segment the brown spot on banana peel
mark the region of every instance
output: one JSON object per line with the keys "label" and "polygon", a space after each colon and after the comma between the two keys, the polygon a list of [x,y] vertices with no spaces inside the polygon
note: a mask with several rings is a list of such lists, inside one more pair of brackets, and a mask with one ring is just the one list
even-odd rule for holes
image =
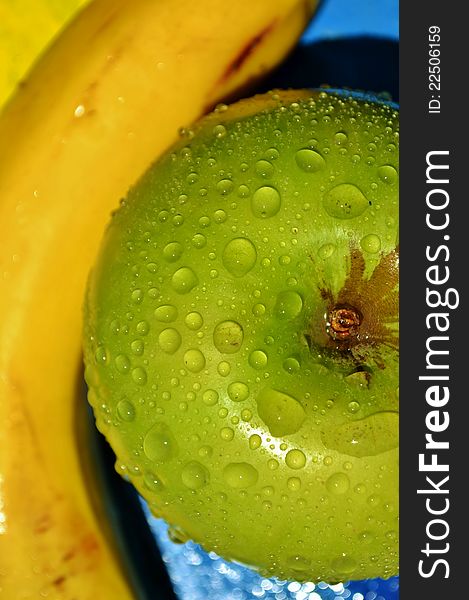
{"label": "brown spot on banana peel", "polygon": [[81,95],[81,100],[77,102],[77,106],[81,104],[84,108],[84,112],[80,119],[77,119],[73,112],[71,112],[71,125],[75,127],[80,125],[81,119],[91,117],[98,112],[98,98],[100,85],[102,81],[106,80],[106,76],[107,72],[114,68],[117,62],[119,62],[132,38],[128,36],[117,45],[114,51],[107,54],[98,74],[94,76],[93,80],[85,88]]}
{"label": "brown spot on banana peel", "polygon": [[238,53],[236,57],[232,60],[216,83],[217,86],[223,84],[234,74],[238,71],[253,53],[257,47],[270,31],[274,28],[276,21],[273,21],[257,35],[248,40]]}
{"label": "brown spot on banana peel", "polygon": [[64,562],[68,562],[73,559],[75,554],[75,550],[73,549],[72,549],[68,551],[62,556],[62,561]]}
{"label": "brown spot on banana peel", "polygon": [[[21,439],[24,453],[12,452],[8,455],[7,475],[20,470],[23,474],[22,480],[9,479],[14,485],[8,485],[8,507],[14,506],[14,512],[10,512],[10,519],[15,518],[15,530],[32,532],[30,550],[36,557],[35,568],[43,581],[45,591],[57,593],[57,578],[64,577],[59,586],[64,598],[71,579],[78,580],[83,572],[98,571],[106,558],[107,551],[103,551],[104,544],[90,525],[90,521],[63,493],[63,487],[50,470],[50,464],[44,453],[43,443],[46,438],[40,435],[37,419],[31,414],[20,377],[16,377],[10,367],[9,380],[9,387],[15,399],[8,423],[12,438]],[[51,568],[51,561],[59,552],[60,571]],[[80,386],[83,386],[82,362],[77,367],[77,381],[80,374]],[[81,395],[77,393],[75,397],[78,405],[86,411]],[[39,496],[34,481],[39,477],[41,481],[41,492]],[[23,468],[24,455],[28,456],[28,470]],[[103,525],[100,533],[107,536],[107,531]],[[107,546],[114,552],[114,548],[109,540]],[[74,418],[72,423],[77,424],[78,418]],[[97,511],[96,518],[99,522],[100,515]],[[45,550],[51,547],[51,552]]]}
{"label": "brown spot on banana peel", "polygon": [[50,513],[44,513],[37,519],[35,524],[33,530],[35,534],[42,534],[47,532],[53,525]]}
{"label": "brown spot on banana peel", "polygon": [[[246,41],[216,80],[210,90],[206,95],[206,100],[202,108],[201,114],[206,114],[210,112],[221,102],[229,104],[255,93],[257,87],[259,91],[259,85],[279,62],[293,49],[306,25],[315,13],[319,4],[318,0],[305,0],[294,3],[284,14],[272,15],[272,20],[269,24]],[[269,44],[276,55],[275,60],[264,56],[264,60],[259,60],[258,56]],[[239,73],[244,73],[241,82]]]}
{"label": "brown spot on banana peel", "polygon": [[53,586],[58,587],[63,587],[64,582],[66,581],[66,577],[64,576],[60,576],[58,577],[52,581]]}
{"label": "brown spot on banana peel", "polygon": [[[217,99],[208,101],[202,109],[201,114],[207,114],[213,111],[213,110],[220,101],[220,89],[223,89],[229,81],[246,63],[252,56],[261,43],[265,38],[273,29],[278,21],[274,20],[258,34],[250,38],[239,51],[216,81],[206,98]],[[263,73],[258,73],[246,78],[242,85],[223,95],[222,101],[229,104],[240,99],[241,97],[250,95],[260,80],[262,80]]]}

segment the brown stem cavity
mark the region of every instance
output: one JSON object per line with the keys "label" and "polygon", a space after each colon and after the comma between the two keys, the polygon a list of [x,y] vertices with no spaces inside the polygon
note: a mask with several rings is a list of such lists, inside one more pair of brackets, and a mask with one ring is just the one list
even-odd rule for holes
{"label": "brown stem cavity", "polygon": [[398,351],[399,344],[398,325],[399,298],[398,287],[399,248],[382,255],[379,262],[369,277],[365,276],[365,260],[361,249],[350,248],[350,268],[342,288],[338,294],[333,294],[331,290],[325,286],[321,288],[321,295],[324,301],[323,307],[312,319],[309,330],[305,335],[309,347],[322,355],[326,354],[344,360],[352,370],[371,363],[384,367],[383,347]]}

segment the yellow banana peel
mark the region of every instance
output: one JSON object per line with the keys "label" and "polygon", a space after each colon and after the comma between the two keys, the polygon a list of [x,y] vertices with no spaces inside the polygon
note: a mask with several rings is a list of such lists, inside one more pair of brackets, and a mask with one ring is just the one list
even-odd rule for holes
{"label": "yellow banana peel", "polygon": [[86,279],[111,212],[148,165],[175,140],[179,128],[194,121],[206,110],[272,69],[296,43],[316,4],[299,0],[241,0],[226,4],[216,0],[95,0],[83,10],[42,58],[0,116],[0,595],[7,600],[34,598],[87,600],[128,599],[135,597],[112,540],[104,509],[92,501],[94,481],[82,465],[87,456],[86,441],[76,431],[84,401],[81,350],[81,308]]}
{"label": "yellow banana peel", "polygon": [[0,107],[10,97],[19,81],[24,78],[34,62],[60,30],[88,0],[32,0],[0,0]]}

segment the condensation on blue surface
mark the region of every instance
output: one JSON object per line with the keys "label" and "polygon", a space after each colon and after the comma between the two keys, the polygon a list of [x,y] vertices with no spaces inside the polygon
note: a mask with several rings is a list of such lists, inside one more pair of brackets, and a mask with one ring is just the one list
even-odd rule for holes
{"label": "condensation on blue surface", "polygon": [[360,36],[384,37],[397,40],[399,35],[399,0],[322,0],[322,4],[316,17],[308,28],[303,37],[304,42]]}
{"label": "condensation on blue surface", "polygon": [[168,538],[168,526],[163,520],[152,517],[142,501],[152,531],[160,549],[174,588],[179,600],[336,600],[340,599],[357,600],[399,600],[399,585],[397,576],[388,580],[374,579],[362,581],[340,583],[335,585],[291,582],[265,578],[245,566],[224,560],[213,552],[207,553],[197,544],[191,541],[178,545]]}

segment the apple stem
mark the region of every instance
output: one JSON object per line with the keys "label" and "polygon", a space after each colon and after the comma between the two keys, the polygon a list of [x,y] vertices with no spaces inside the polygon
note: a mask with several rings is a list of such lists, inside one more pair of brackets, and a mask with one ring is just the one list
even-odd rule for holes
{"label": "apple stem", "polygon": [[359,310],[352,306],[344,304],[334,306],[329,312],[326,323],[326,333],[334,340],[345,341],[357,336],[359,327],[362,321],[362,316]]}

